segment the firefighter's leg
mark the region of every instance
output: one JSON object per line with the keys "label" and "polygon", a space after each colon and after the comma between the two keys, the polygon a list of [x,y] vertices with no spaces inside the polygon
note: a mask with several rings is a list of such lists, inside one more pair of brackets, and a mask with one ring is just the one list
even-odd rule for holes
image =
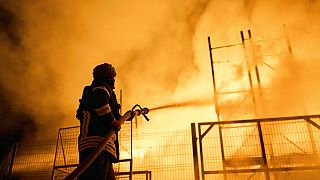
{"label": "firefighter's leg", "polygon": [[[103,156],[103,155],[100,154],[92,163],[78,178],[78,180],[100,180],[103,173],[105,169],[105,160]],[[92,153],[93,149],[89,149],[80,152],[80,163],[82,162]],[[102,179],[104,179],[103,177]]]}
{"label": "firefighter's leg", "polygon": [[[93,167],[93,166],[94,161],[85,171],[81,174],[80,175],[77,179],[79,180],[96,179],[97,179],[97,177]],[[80,152],[79,153],[79,164],[80,164],[89,156],[92,151],[91,149],[87,149],[85,150],[84,150]]]}
{"label": "firefighter's leg", "polygon": [[106,180],[115,180],[116,179],[115,176],[114,171],[112,165],[112,164],[110,161],[108,172],[106,178]]}
{"label": "firefighter's leg", "polygon": [[112,157],[106,153],[103,153],[103,163],[104,161],[103,167],[104,167],[102,172],[101,172],[99,176],[101,178],[99,179],[111,180],[115,180],[115,176],[112,165]]}

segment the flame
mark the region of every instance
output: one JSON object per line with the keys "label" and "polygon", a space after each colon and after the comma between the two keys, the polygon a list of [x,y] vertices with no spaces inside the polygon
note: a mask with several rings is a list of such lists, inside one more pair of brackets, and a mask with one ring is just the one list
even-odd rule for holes
{"label": "flame", "polygon": [[[124,110],[130,109],[133,105],[138,103],[151,108],[173,103],[179,103],[197,99],[209,101],[213,99],[212,79],[207,39],[208,36],[212,37],[212,46],[219,46],[240,43],[240,30],[252,29],[253,40],[266,40],[284,35],[282,25],[286,24],[287,33],[291,42],[294,59],[286,63],[281,62],[284,58],[266,57],[249,63],[261,66],[262,81],[265,88],[272,89],[273,93],[269,93],[270,98],[277,99],[289,109],[287,113],[297,113],[293,104],[305,99],[308,113],[316,112],[318,96],[311,92],[320,89],[317,85],[319,52],[317,48],[319,27],[317,19],[319,19],[319,1],[301,1],[293,3],[288,0],[279,2],[275,1],[239,1],[235,2],[223,1],[192,1],[185,3],[167,1],[163,2],[143,0],[140,6],[133,2],[98,1],[82,4],[76,4],[61,0],[56,2],[39,1],[32,4],[22,3],[1,3],[1,8],[10,22],[1,34],[4,39],[1,44],[6,61],[2,61],[1,77],[11,77],[2,79],[4,91],[13,93],[12,107],[26,113],[35,119],[36,124],[41,127],[51,127],[72,126],[78,123],[73,117],[83,86],[90,84],[92,68],[98,64],[107,61],[115,66],[118,72],[116,83],[116,90],[123,89],[123,104]],[[229,48],[214,52],[215,62],[227,60],[229,63],[216,63],[217,83],[219,92],[231,91],[237,89],[248,89],[246,66],[243,62],[243,56],[254,57],[245,52],[240,48]],[[207,104],[200,109],[191,107],[153,113],[153,120],[168,123],[173,117],[181,119],[180,124],[186,124],[192,121],[216,120],[213,101],[211,105]],[[257,56],[267,49],[276,52],[280,49],[274,44],[284,44],[280,38],[263,47],[258,44],[254,47]],[[243,95],[232,94],[219,99],[223,104],[244,99]],[[300,74],[298,87],[288,87],[285,82],[294,80],[293,74]],[[54,131],[39,130],[39,135],[55,136]],[[286,89],[287,93],[276,93],[280,89]],[[296,93],[290,93],[289,89],[300,90]],[[41,87],[50,87],[48,91],[43,91]],[[304,98],[298,98],[297,94],[304,94]],[[75,11],[70,16],[70,7]],[[293,69],[298,69],[299,73],[294,73]],[[62,119],[54,122],[50,119]],[[19,87],[25,87],[22,92]],[[175,128],[180,127],[178,122]],[[248,46],[248,51],[253,47]],[[307,78],[310,74],[313,78]]]}
{"label": "flame", "polygon": [[[281,37],[275,41],[270,41],[263,46],[256,42],[245,47],[239,46],[214,51],[215,70],[218,93],[234,91],[248,91],[250,87],[247,72],[249,67],[252,71],[253,65],[259,65],[264,98],[267,103],[263,105],[263,99],[257,97],[258,115],[265,116],[292,115],[318,113],[319,109],[319,80],[320,56],[318,48],[319,38],[319,1],[246,1],[157,1],[143,0],[138,3],[131,1],[99,1],[80,3],[59,0],[57,1],[36,1],[31,4],[24,2],[19,3],[6,1],[0,4],[1,12],[4,6],[9,18],[0,25],[1,49],[3,61],[1,61],[1,91],[4,96],[12,97],[9,104],[11,108],[31,116],[39,127],[39,137],[56,136],[57,127],[79,125],[74,115],[83,86],[90,84],[93,66],[106,61],[113,64],[118,72],[115,88],[123,90],[123,106],[125,111],[137,103],[155,110],[148,115],[151,120],[147,123],[138,121],[138,130],[142,132],[175,130],[190,128],[190,122],[217,121],[213,98],[213,89],[207,36],[213,37],[212,46],[220,46],[240,43],[240,30],[252,29],[254,40],[266,40],[283,35],[282,25],[286,24],[294,56],[261,56],[267,52],[275,54],[286,47],[286,38]],[[249,93],[234,93],[219,96],[219,107],[225,111],[220,119],[226,119],[251,116],[252,102]],[[133,151],[136,157],[144,157],[148,150],[137,146]],[[258,89],[256,79],[254,79],[254,90]],[[238,130],[238,137],[246,132]],[[241,111],[237,111],[240,105],[245,105]],[[20,124],[15,121],[8,124]],[[5,121],[4,125],[12,121]],[[284,45],[281,49],[278,44]],[[145,141],[144,145],[151,143]],[[244,139],[237,142],[243,143]]]}

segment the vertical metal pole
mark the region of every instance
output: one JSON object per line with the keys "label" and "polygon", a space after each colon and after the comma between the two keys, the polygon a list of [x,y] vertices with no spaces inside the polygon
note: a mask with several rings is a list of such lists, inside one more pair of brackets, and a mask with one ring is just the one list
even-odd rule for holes
{"label": "vertical metal pole", "polygon": [[192,141],[193,154],[194,170],[194,176],[195,180],[199,180],[200,178],[199,167],[198,152],[197,147],[198,149],[197,144],[196,130],[195,123],[191,123],[191,127]]}
{"label": "vertical metal pole", "polygon": [[309,122],[308,123],[308,119],[310,122],[310,117],[306,117],[307,121],[306,122],[308,130],[309,136],[310,139],[313,152],[313,154],[317,156],[317,160],[316,158],[317,162],[319,160],[318,158],[317,147],[315,143],[316,141],[314,135],[312,131],[312,128]]}
{"label": "vertical metal pole", "polygon": [[131,158],[130,163],[130,171],[129,180],[132,180],[133,170],[132,172],[132,168],[133,164],[132,166],[133,160],[133,122],[132,124],[133,118],[130,122],[131,134],[130,133],[131,142],[130,149],[131,153],[130,151],[131,155],[130,153]]}
{"label": "vertical metal pole", "polygon": [[269,169],[268,170],[267,158],[265,148],[263,136],[261,125],[260,121],[257,121],[257,123],[259,134],[261,149],[261,151],[263,159],[263,166],[265,174],[266,179],[269,180],[270,180]]}
{"label": "vertical metal pole", "polygon": [[130,171],[129,180],[132,180],[133,172],[133,160],[131,157],[130,164]]}
{"label": "vertical metal pole", "polygon": [[56,143],[56,146],[54,159],[52,171],[51,180],[55,179],[54,178],[55,170],[55,165],[57,156],[58,148],[59,140],[60,128],[58,134],[58,135]]}
{"label": "vertical metal pole", "polygon": [[120,89],[120,112],[119,112],[121,116],[122,114],[122,104],[123,106],[122,101],[122,89]]}
{"label": "vertical metal pole", "polygon": [[19,141],[17,141],[14,146],[14,148],[12,154],[10,165],[8,175],[8,180],[12,179],[11,178],[11,175],[14,163],[14,161],[16,154],[19,143]]}
{"label": "vertical metal pole", "polygon": [[[250,86],[250,92],[251,94],[254,107],[255,116],[257,114],[256,101],[254,93],[253,84],[252,77],[251,75],[249,62],[246,56],[246,61],[245,59],[247,66],[248,70],[247,74],[248,73],[249,82]],[[245,39],[244,36],[243,31],[240,31],[242,43],[244,49],[245,55],[246,53]]]}
{"label": "vertical metal pole", "polygon": [[291,45],[288,34],[287,33],[285,23],[283,26],[283,29],[285,36],[287,44],[288,51],[290,56],[293,58],[293,53]]}
{"label": "vertical metal pole", "polygon": [[[217,117],[218,122],[222,121],[221,120],[220,111],[218,100],[218,96],[215,79],[214,66],[213,58],[212,54],[212,50],[210,37],[208,37],[208,41],[209,47],[210,58],[212,74],[213,83],[214,97],[214,101],[215,109]],[[223,166],[223,170],[225,170],[225,165],[224,163],[225,159],[224,148],[222,135],[221,124],[218,124],[219,137],[220,141],[221,153]],[[224,177],[226,180],[226,177],[224,173]],[[204,180],[204,174],[203,176],[203,180]]]}
{"label": "vertical metal pole", "polygon": [[[255,72],[257,80],[258,85],[259,95],[261,99],[263,105],[263,98],[262,89],[260,76],[258,66],[255,62]],[[252,35],[250,30],[248,30],[248,34],[250,43],[252,48],[251,48],[252,50],[253,56],[255,59],[254,45],[252,39]]]}
{"label": "vertical metal pole", "polygon": [[66,159],[64,149],[62,138],[60,130],[59,129],[59,133],[58,138],[60,136],[61,145],[63,156],[65,166],[66,164]]}
{"label": "vertical metal pole", "polygon": [[[119,114],[122,115],[123,104],[122,103],[122,89],[120,89],[120,96],[119,101],[120,105]],[[119,131],[117,137],[118,135],[119,149],[120,147],[120,143],[119,138],[121,131]],[[120,164],[120,162],[119,164],[118,162],[117,171],[120,172],[120,167],[121,169]],[[117,158],[120,159],[120,157]]]}
{"label": "vertical metal pole", "polygon": [[[130,123],[130,132],[131,130],[130,137],[130,152],[131,150],[130,154],[131,158],[129,167],[130,171],[129,180],[132,180],[133,172],[133,152],[132,154],[133,146],[133,123],[132,125],[133,118]],[[122,109],[123,102],[122,104],[123,100],[123,93],[121,88],[120,91],[120,115],[122,115],[122,114],[123,107]],[[120,167],[119,168],[120,170]]]}
{"label": "vertical metal pole", "polygon": [[212,50],[210,37],[208,37],[209,50],[210,56],[211,68],[213,83],[214,97],[213,95],[214,100],[215,110],[217,117],[218,121],[220,121],[220,113],[218,101],[217,94],[217,90],[215,80],[214,65],[212,53]]}
{"label": "vertical metal pole", "polygon": [[[261,101],[262,109],[266,108],[264,107],[264,103],[262,89],[260,77],[258,67],[256,63],[255,65],[255,70],[258,86],[259,96]],[[250,41],[253,53],[253,57],[255,58],[254,49],[254,45],[252,39],[252,35],[250,30],[248,30],[249,41]],[[271,143],[268,149],[268,151],[270,154],[270,156],[274,156],[273,147],[272,143]],[[266,140],[270,142],[273,140],[269,138],[268,136]],[[264,141],[263,144],[263,148],[265,148],[264,145]],[[274,176],[277,177],[277,174]],[[269,132],[269,129],[268,130]]]}
{"label": "vertical metal pole", "polygon": [[202,141],[201,126],[202,125],[198,124],[198,131],[199,143],[200,159],[201,174],[202,180],[205,180],[204,163],[203,160],[204,159],[203,156],[203,152]]}

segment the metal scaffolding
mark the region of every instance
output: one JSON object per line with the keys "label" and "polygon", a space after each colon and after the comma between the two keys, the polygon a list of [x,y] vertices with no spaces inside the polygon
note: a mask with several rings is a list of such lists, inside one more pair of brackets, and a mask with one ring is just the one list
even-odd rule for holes
{"label": "metal scaffolding", "polygon": [[[208,43],[213,84],[213,101],[217,118],[218,121],[225,120],[244,118],[264,117],[266,114],[267,105],[271,100],[265,97],[268,93],[268,84],[264,82],[260,73],[260,69],[270,69],[273,73],[277,71],[274,65],[285,58],[294,59],[291,44],[284,28],[283,35],[280,37],[261,40],[254,40],[250,29],[247,31],[247,35],[242,31],[240,31],[241,42],[227,45],[213,47],[211,37],[208,37]],[[225,75],[231,73],[229,72],[236,68],[242,73],[235,82],[225,78]],[[232,98],[236,96],[238,98]]]}
{"label": "metal scaffolding", "polygon": [[[253,41],[251,30],[247,30],[247,38],[242,30],[240,32],[241,42],[222,46],[212,47],[211,37],[208,37],[208,42],[213,83],[213,101],[218,122],[198,123],[198,129],[194,123],[191,125],[193,146],[194,168],[195,179],[268,179],[277,179],[290,178],[280,173],[291,171],[310,170],[313,172],[319,172],[319,124],[314,122],[319,120],[319,115],[309,116],[302,116],[271,118],[264,118],[269,115],[266,111],[274,104],[268,95],[268,86],[261,79],[259,70],[264,67],[276,72],[274,61],[280,61],[283,59],[294,59],[291,45],[284,26],[284,36],[277,38]],[[230,81],[226,82],[225,77],[234,67],[240,67],[242,74],[238,74],[237,81]],[[288,128],[293,130],[291,133],[282,128]],[[315,117],[315,121],[310,120]]]}

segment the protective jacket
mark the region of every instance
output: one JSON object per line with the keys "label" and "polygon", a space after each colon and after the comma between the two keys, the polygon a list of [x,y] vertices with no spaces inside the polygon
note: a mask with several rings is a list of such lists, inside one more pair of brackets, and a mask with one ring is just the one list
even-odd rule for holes
{"label": "protective jacket", "polygon": [[[84,88],[82,97],[79,101],[80,103],[79,107],[77,111],[77,117],[80,121],[80,134],[78,139],[78,143],[79,153],[89,148],[93,149],[97,147],[101,142],[106,134],[108,132],[113,129],[112,122],[120,119],[120,115],[119,112],[120,106],[117,102],[115,93],[111,89],[108,84],[103,82],[94,81],[91,85]],[[110,139],[108,143],[104,149],[112,158],[112,162],[117,162],[119,155],[119,146],[117,133],[115,133]]]}

